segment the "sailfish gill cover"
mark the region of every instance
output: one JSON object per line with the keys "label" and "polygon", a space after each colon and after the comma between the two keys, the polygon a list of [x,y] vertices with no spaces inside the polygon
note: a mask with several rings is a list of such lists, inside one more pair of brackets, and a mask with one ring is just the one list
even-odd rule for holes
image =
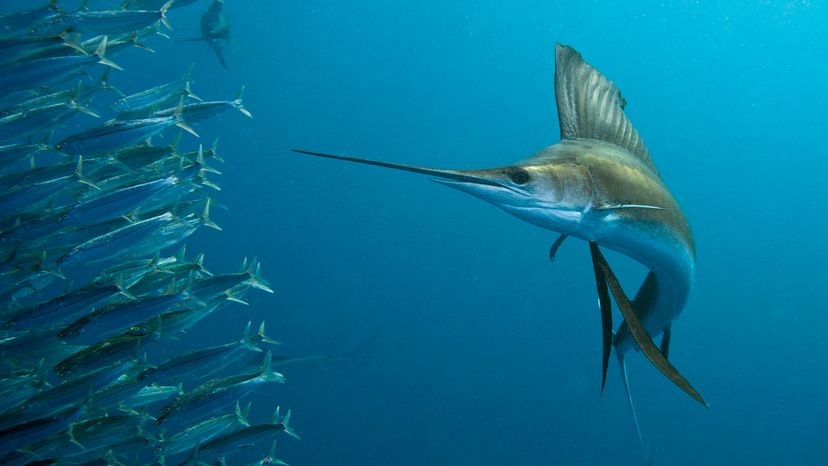
{"label": "sailfish gill cover", "polygon": [[[828,61],[828,4],[797,0],[753,2],[402,1],[96,0],[2,0],[0,9],[0,464],[256,464],[280,461],[312,465],[639,465],[823,465],[828,438],[824,344],[828,323],[824,312],[828,225],[824,214]],[[601,395],[602,326],[589,247],[569,237],[548,261],[556,235],[414,174],[290,153],[295,149],[454,170],[512,166],[561,139],[554,86],[556,43],[570,45],[621,92],[624,113],[642,139],[662,181],[687,217],[696,245],[695,281],[672,331],[669,359],[705,397],[705,409],[657,372],[639,351],[627,351],[624,361],[645,447],[641,450],[618,368],[611,363]],[[641,265],[602,246],[607,261],[631,300],[648,273]]]}

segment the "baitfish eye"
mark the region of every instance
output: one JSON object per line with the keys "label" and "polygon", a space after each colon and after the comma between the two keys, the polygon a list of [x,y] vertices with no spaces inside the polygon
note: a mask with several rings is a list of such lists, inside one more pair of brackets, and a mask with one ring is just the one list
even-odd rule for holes
{"label": "baitfish eye", "polygon": [[527,183],[530,179],[530,175],[528,171],[522,168],[517,167],[513,169],[509,174],[510,180],[514,183],[518,185],[522,185]]}

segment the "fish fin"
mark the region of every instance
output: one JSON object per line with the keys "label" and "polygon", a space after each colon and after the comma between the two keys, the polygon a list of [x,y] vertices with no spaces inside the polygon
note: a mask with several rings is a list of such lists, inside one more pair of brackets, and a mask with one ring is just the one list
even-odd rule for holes
{"label": "fish fin", "polygon": [[199,137],[198,133],[186,123],[183,118],[183,96],[179,101],[178,105],[174,113],[174,117],[176,120],[176,126],[188,132],[194,136]]}
{"label": "fish fin", "polygon": [[213,199],[213,203],[212,201],[211,207],[216,207],[226,211],[230,208],[220,202]]}
{"label": "fish fin", "polygon": [[243,336],[244,338],[248,338],[252,336],[252,321],[248,321],[245,328],[243,332]]}
{"label": "fish fin", "polygon": [[67,101],[67,106],[72,109],[86,114],[96,118],[100,118],[100,115],[95,112],[87,107],[82,105],[78,103],[74,100]]}
{"label": "fish fin", "polygon": [[185,262],[186,260],[186,245],[182,245],[179,249],[174,256],[177,262]]}
{"label": "fish fin", "polygon": [[222,175],[220,171],[206,164],[205,160],[203,156],[203,150],[200,144],[197,158],[197,162],[201,165],[201,171],[205,173],[210,173],[218,175]]}
{"label": "fish fin", "polygon": [[181,81],[185,83],[188,83],[192,81],[192,71],[196,63],[197,62],[191,62],[191,63],[188,67],[184,75],[182,76]]}
{"label": "fish fin", "polygon": [[250,351],[259,352],[264,351],[256,343],[262,342],[279,345],[281,343],[268,337],[265,333],[264,321],[260,325],[258,331],[255,335],[252,334],[250,328],[251,323],[249,322],[245,330],[244,335],[241,341],[242,346]]}
{"label": "fish fin", "polygon": [[104,90],[111,91],[120,96],[120,97],[124,97],[125,95],[123,92],[109,83],[109,74],[112,68],[108,66],[104,71],[99,79],[98,85]]}
{"label": "fish fin", "polygon": [[229,69],[225,59],[223,50],[221,48],[217,47],[213,47],[215,53],[221,65],[224,69]]}
{"label": "fish fin", "polygon": [[265,323],[263,320],[260,325],[257,334],[257,336],[262,342],[278,345],[282,344],[281,343],[268,337],[265,333]]}
{"label": "fish fin", "polygon": [[221,188],[215,183],[202,177],[199,181],[201,185],[208,187],[217,191],[221,191]]}
{"label": "fish fin", "polygon": [[566,45],[556,44],[556,55],[555,91],[562,139],[594,139],[614,144],[628,150],[657,173],[644,142],[623,111],[626,103],[618,88],[598,71],[584,61],[580,53]]}
{"label": "fish fin", "polygon": [[250,118],[253,118],[252,114],[244,107],[243,102],[243,97],[245,89],[245,86],[242,86],[238,92],[233,102],[233,106],[238,110],[244,115]]}
{"label": "fish fin", "polygon": [[217,151],[217,146],[220,138],[216,138],[213,143],[210,149],[210,152],[211,156],[217,160],[222,163],[225,163],[225,160],[219,155]]}
{"label": "fish fin", "polygon": [[212,221],[209,216],[211,203],[212,202],[210,197],[207,197],[206,204],[205,202],[205,207],[201,215],[201,220],[204,225],[211,228],[221,231],[223,229],[219,225]]}
{"label": "fish fin", "polygon": [[660,346],[660,350],[664,356],[665,359],[668,359],[671,339],[672,328],[672,324],[668,324],[668,326],[664,330],[662,337]]}
{"label": "fish fin", "polygon": [[264,357],[261,365],[259,371],[262,374],[266,374],[272,372],[272,351],[268,351]]}
{"label": "fish fin", "polygon": [[262,464],[268,464],[284,466],[289,466],[289,464],[285,462],[280,459],[276,458],[275,454],[277,441],[275,439],[272,443],[269,455],[262,460]]}
{"label": "fish fin", "polygon": [[236,420],[240,425],[245,426],[249,426],[249,421],[248,423],[247,415],[249,412],[250,405],[248,402],[248,408],[243,412],[237,399],[236,401],[235,410]]}
{"label": "fish fin", "polygon": [[590,243],[594,252],[594,257],[606,278],[613,296],[637,345],[651,362],[670,380],[694,399],[706,407],[709,407],[700,394],[664,356],[655,344],[638,317],[632,305],[623,290],[614,273],[609,266],[597,245],[592,246],[595,243]]}
{"label": "fish fin", "polygon": [[283,426],[285,433],[298,440],[300,440],[299,436],[292,428],[289,423],[290,422],[291,410],[288,410],[284,417],[278,422]]}
{"label": "fish fin", "polygon": [[254,256],[254,258],[250,265],[246,271],[250,276],[250,278],[246,280],[246,283],[253,287],[269,293],[273,293],[274,292],[267,281],[262,278],[260,272],[261,264]]}
{"label": "fish fin", "polygon": [[148,267],[152,272],[159,273],[168,273],[171,271],[167,271],[161,268],[160,263],[160,251],[156,251],[152,258],[148,263]]}
{"label": "fish fin", "polygon": [[199,271],[209,276],[213,276],[213,275],[204,265],[205,254],[202,252],[203,253],[199,253],[193,261],[194,262],[192,263],[197,265],[199,269]]}
{"label": "fish fin", "polygon": [[[156,53],[156,51],[145,44],[141,40],[137,32],[133,32],[130,38],[130,41],[134,47],[144,50],[150,53]],[[156,27],[156,33],[157,31],[157,25]],[[159,34],[163,36],[160,32]]]}
{"label": "fish fin", "polygon": [[63,273],[60,268],[60,263],[55,264],[55,268],[54,269],[46,264],[47,260],[47,252],[43,250],[33,270],[45,273],[65,280],[67,278]]}
{"label": "fish fin", "polygon": [[191,91],[191,82],[192,84],[191,73],[193,68],[196,62],[192,62],[186,73],[182,78],[183,86],[186,96],[195,100],[199,101],[203,101],[203,99],[196,95]]}
{"label": "fish fin", "polygon": [[196,131],[191,127],[183,120],[178,120],[175,125],[191,134],[196,137],[200,137]]}
{"label": "fish fin", "polygon": [[80,45],[80,40],[82,36],[80,33],[74,32],[65,31],[59,35],[65,45],[75,50],[83,55],[88,55],[87,51]]}
{"label": "fish fin", "polygon": [[120,294],[128,299],[133,300],[137,298],[128,291],[128,287],[124,286],[123,279],[122,275],[119,275],[115,281],[115,285],[118,289]]}
{"label": "fish fin", "polygon": [[554,262],[558,251],[561,246],[568,237],[569,236],[565,234],[561,234],[551,246],[549,252],[549,258],[551,262]]}
{"label": "fish fin", "polygon": [[245,408],[242,413],[245,419],[246,421],[248,417],[252,407],[252,402],[248,401],[248,402]]}
{"label": "fish fin", "polygon": [[70,442],[76,445],[82,449],[82,450],[86,450],[86,447],[77,440],[74,434],[74,423],[71,423],[68,427],[66,432],[70,440]]}
{"label": "fish fin", "polygon": [[74,171],[74,175],[79,182],[86,185],[91,187],[97,190],[101,190],[101,188],[83,176],[82,169],[83,159],[82,155],[78,157],[78,162]]}
{"label": "fish fin", "polygon": [[231,293],[226,293],[225,298],[227,301],[236,302],[240,304],[246,305],[250,305],[247,302]]}
{"label": "fish fin", "polygon": [[639,422],[633,401],[631,396],[626,367],[623,355],[618,354],[618,360],[620,368],[626,396],[633,418],[640,446],[647,457],[646,450],[641,431]]}
{"label": "fish fin", "polygon": [[175,0],[170,0],[164,4],[159,11],[161,15],[160,21],[169,31],[173,30],[167,19],[166,14],[167,10],[172,6]]}
{"label": "fish fin", "polygon": [[98,46],[94,53],[99,58],[98,63],[123,71],[123,68],[106,58],[105,54],[108,41],[108,37],[104,36],[101,42]]}
{"label": "fish fin", "polygon": [[144,413],[136,412],[136,415],[140,415],[141,419],[137,427],[140,436],[142,436],[148,440],[156,440],[156,441],[160,439],[160,434],[158,435],[152,433],[146,430],[146,425],[148,421],[152,418],[153,422],[157,419],[149,415],[149,413],[145,412]]}
{"label": "fish fin", "polygon": [[590,241],[590,248],[592,256],[594,272],[599,299],[599,306],[601,314],[602,326],[602,375],[601,394],[603,394],[606,382],[606,378],[610,355],[612,350],[612,342],[613,338],[612,325],[612,306],[606,277],[598,264],[596,253],[599,250],[596,243]]}
{"label": "fish fin", "polygon": [[107,465],[116,466],[126,466],[124,462],[119,461],[114,454],[112,449],[108,449],[102,458],[106,461]]}

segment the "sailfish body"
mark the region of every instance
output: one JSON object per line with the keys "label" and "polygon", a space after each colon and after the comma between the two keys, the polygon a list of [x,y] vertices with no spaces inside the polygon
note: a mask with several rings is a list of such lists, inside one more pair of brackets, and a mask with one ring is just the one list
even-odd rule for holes
{"label": "sailfish body", "polygon": [[[581,55],[571,47],[558,45],[556,49],[555,89],[561,132],[561,141],[518,163],[493,169],[477,170],[436,169],[343,156],[300,151],[307,154],[432,175],[435,181],[471,194],[539,227],[589,242],[592,251],[604,327],[604,380],[611,345],[624,369],[624,355],[631,349],[640,349],[669,379],[703,405],[705,401],[667,359],[672,322],[684,309],[693,284],[695,269],[695,246],[687,220],[657,171],[641,138],[624,113],[625,102],[615,85],[582,59]],[[634,299],[628,300],[598,246],[614,250],[644,265],[649,272]],[[609,290],[625,319],[613,335]],[[663,334],[660,350],[653,344],[652,337]]]}
{"label": "sailfish body", "polygon": [[[563,141],[543,150],[533,157],[514,166],[526,171],[539,186],[534,191],[545,191],[547,196],[540,205],[531,201],[532,197],[497,205],[518,217],[549,230],[586,240],[617,251],[641,263],[651,271],[639,293],[636,310],[651,336],[658,336],[684,308],[692,286],[695,270],[695,246],[688,224],[678,204],[653,169],[624,148],[605,142],[587,139],[573,139]],[[622,325],[615,338],[615,349],[622,353],[635,347],[627,329]],[[489,192],[480,193],[478,187],[473,187],[478,196],[485,199]],[[530,180],[523,189],[532,190]]]}
{"label": "sailfish body", "polygon": [[202,36],[201,39],[207,42],[209,46],[214,52],[223,68],[228,68],[224,55],[224,51],[228,44],[230,39],[230,27],[229,22],[223,11],[224,0],[213,0],[207,12],[202,15],[200,22],[201,32]]}

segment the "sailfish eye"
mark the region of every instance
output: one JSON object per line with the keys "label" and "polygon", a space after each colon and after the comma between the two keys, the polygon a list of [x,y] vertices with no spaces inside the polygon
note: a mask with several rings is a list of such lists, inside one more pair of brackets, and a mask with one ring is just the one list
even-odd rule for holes
{"label": "sailfish eye", "polygon": [[530,179],[530,175],[528,171],[520,167],[516,167],[509,171],[509,177],[512,182],[518,185],[523,185],[527,183]]}

